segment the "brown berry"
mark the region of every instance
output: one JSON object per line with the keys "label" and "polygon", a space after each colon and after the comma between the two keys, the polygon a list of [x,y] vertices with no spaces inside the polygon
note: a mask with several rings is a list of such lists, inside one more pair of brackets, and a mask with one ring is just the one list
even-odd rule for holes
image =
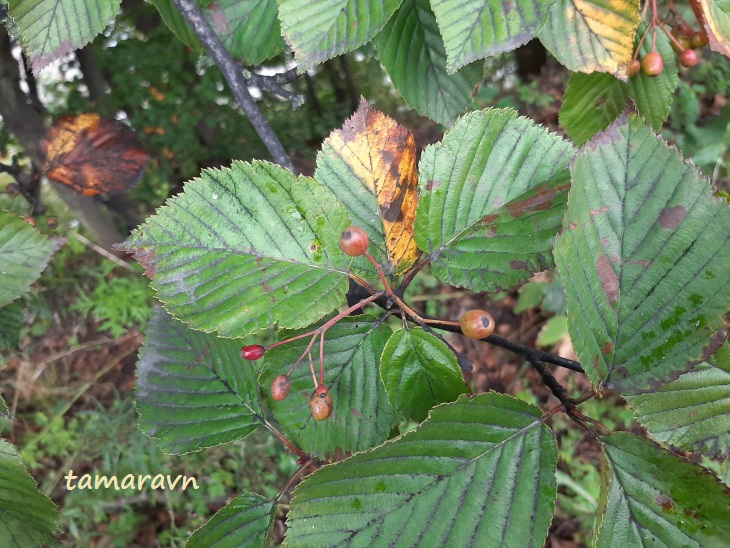
{"label": "brown berry", "polygon": [[344,230],[339,241],[340,246],[343,252],[348,255],[354,257],[362,255],[367,249],[369,245],[369,238],[366,232],[361,228],[354,226],[352,226]]}
{"label": "brown berry", "polygon": [[28,215],[29,216],[24,216],[23,219],[26,222],[34,226],[36,225],[36,221],[35,217]]}
{"label": "brown berry", "polygon": [[326,419],[331,415],[333,408],[333,401],[326,386],[320,384],[312,395],[311,395],[309,400],[310,412],[313,418],[318,421]]}
{"label": "brown berry", "polygon": [[706,32],[702,31],[699,31],[692,34],[691,39],[691,47],[695,49],[700,49],[708,44],[708,38]]}
{"label": "brown berry", "polygon": [[461,332],[466,336],[473,339],[482,339],[492,334],[495,328],[495,322],[493,317],[487,311],[474,309],[467,312],[462,315],[460,319]]}
{"label": "brown berry", "polygon": [[671,45],[675,52],[680,53],[685,50],[691,47],[691,41],[688,36],[683,34],[679,34],[676,39],[679,44],[679,46],[673,41],[671,41]]}
{"label": "brown berry", "polygon": [[663,69],[663,59],[661,55],[657,52],[654,51],[647,54],[646,55],[641,62],[643,72],[649,76],[656,76],[662,73]]}
{"label": "brown berry", "polygon": [[259,359],[263,356],[265,352],[265,348],[260,345],[251,345],[242,347],[241,351],[241,355],[244,359],[252,361]]}
{"label": "brown berry", "polygon": [[630,78],[633,78],[638,75],[641,70],[641,62],[637,59],[632,59],[629,65],[629,71],[628,73]]}
{"label": "brown berry", "polygon": [[685,49],[681,54],[679,58],[681,64],[686,67],[694,67],[698,62],[698,56],[696,52],[692,49]]}
{"label": "brown berry", "polygon": [[274,380],[271,387],[271,394],[273,399],[277,401],[284,400],[287,396],[291,387],[291,382],[288,376],[284,375],[278,375]]}
{"label": "brown berry", "polygon": [[17,197],[20,193],[20,186],[15,183],[8,183],[5,188],[5,191],[8,196],[13,197]]}
{"label": "brown berry", "polygon": [[52,230],[56,229],[58,226],[58,222],[57,218],[53,217],[48,217],[46,220],[47,227]]}

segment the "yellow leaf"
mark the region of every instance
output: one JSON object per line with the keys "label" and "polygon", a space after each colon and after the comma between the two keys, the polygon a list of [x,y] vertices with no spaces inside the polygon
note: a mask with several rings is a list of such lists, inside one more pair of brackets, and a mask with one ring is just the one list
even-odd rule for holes
{"label": "yellow leaf", "polygon": [[384,114],[370,108],[366,101],[362,98],[359,108],[340,130],[334,131],[326,141],[326,147],[330,148],[346,163],[352,174],[365,189],[376,197],[383,228],[389,264],[383,265],[386,273],[400,275],[416,262],[420,253],[413,238],[415,217],[418,198],[415,143],[412,133]]}

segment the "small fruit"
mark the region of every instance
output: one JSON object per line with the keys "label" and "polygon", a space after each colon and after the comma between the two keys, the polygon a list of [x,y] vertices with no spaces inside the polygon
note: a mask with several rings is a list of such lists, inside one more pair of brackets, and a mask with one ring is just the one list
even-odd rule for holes
{"label": "small fruit", "polygon": [[641,62],[637,59],[632,59],[629,66],[629,77],[632,78],[638,75],[641,70]]}
{"label": "small fruit", "polygon": [[495,327],[495,322],[493,317],[488,312],[478,309],[468,311],[461,316],[460,321],[461,330],[464,335],[473,339],[482,339],[492,334]]}
{"label": "small fruit", "polygon": [[699,31],[692,34],[691,39],[691,47],[695,49],[700,49],[708,44],[708,39],[707,34],[703,31]]}
{"label": "small fruit", "polygon": [[36,225],[36,221],[35,217],[28,215],[29,216],[24,216],[23,219],[26,222],[34,226]]}
{"label": "small fruit", "polygon": [[692,49],[687,49],[682,52],[679,59],[681,64],[686,67],[691,67],[695,66],[698,62],[698,56],[696,52]]}
{"label": "small fruit", "polygon": [[20,187],[15,183],[8,183],[6,186],[5,191],[8,196],[13,197],[17,197],[20,193]]}
{"label": "small fruit", "polygon": [[265,348],[260,345],[251,345],[242,347],[241,351],[241,355],[244,359],[252,361],[259,359],[263,356],[265,352]]}
{"label": "small fruit", "polygon": [[289,392],[291,386],[291,382],[288,376],[284,375],[278,375],[274,380],[271,387],[271,394],[273,399],[277,401],[284,400],[287,396]]}
{"label": "small fruit", "polygon": [[676,35],[683,34],[687,36],[692,36],[695,32],[693,28],[687,23],[681,22],[673,28],[673,33],[676,32]]}
{"label": "small fruit", "polygon": [[312,395],[311,395],[309,400],[310,412],[313,418],[318,421],[328,418],[331,414],[333,407],[333,401],[326,386],[320,384]]}
{"label": "small fruit", "polygon": [[645,56],[641,62],[642,69],[645,74],[649,76],[655,76],[661,74],[663,70],[663,58],[658,52],[652,51]]}
{"label": "small fruit", "polygon": [[53,217],[48,217],[46,221],[47,227],[52,230],[56,229],[58,226],[58,222],[57,218]]}
{"label": "small fruit", "polygon": [[686,35],[680,34],[675,38],[679,44],[679,46],[672,40],[671,45],[675,52],[680,53],[685,50],[692,47],[690,38]]}
{"label": "small fruit", "polygon": [[354,257],[362,255],[367,249],[369,245],[369,238],[366,232],[362,229],[356,226],[352,226],[344,230],[339,241],[340,246],[343,252],[348,255]]}

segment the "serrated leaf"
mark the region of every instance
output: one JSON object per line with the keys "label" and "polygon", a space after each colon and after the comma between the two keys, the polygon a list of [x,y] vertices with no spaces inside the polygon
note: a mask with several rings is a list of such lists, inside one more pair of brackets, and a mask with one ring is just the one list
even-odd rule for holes
{"label": "serrated leaf", "polygon": [[204,170],[200,177],[186,184],[184,193],[171,199],[141,226],[119,248],[132,252],[146,268],[160,299],[174,316],[203,331],[218,331],[222,336],[241,337],[278,323],[280,327],[299,328],[315,322],[342,302],[348,288],[347,265],[339,246],[340,235],[349,224],[346,211],[326,188],[311,178],[294,176],[291,172],[273,164],[257,161],[251,164],[235,161],[230,169]]}
{"label": "serrated leaf", "polygon": [[[233,56],[249,66],[257,65],[281,52],[285,45],[281,34],[280,25],[277,15],[277,0],[218,0],[199,8],[226,48]],[[150,0],[160,13],[165,23],[181,41],[194,48],[203,49],[199,40],[175,6],[173,0]]]}
{"label": "serrated leaf", "polygon": [[584,74],[576,73],[571,76],[563,98],[563,102],[559,116],[560,124],[571,139],[577,146],[581,146],[599,132],[605,130],[625,108],[628,97],[628,86],[610,74],[595,73],[591,74]]}
{"label": "serrated leaf", "polygon": [[9,12],[17,27],[25,53],[29,56],[32,68],[36,74],[53,61],[91,42],[114,18],[120,7],[121,0],[8,0]]}
{"label": "serrated leaf", "polygon": [[477,84],[482,78],[482,64],[476,64],[465,67],[454,74],[449,74],[446,69],[446,53],[437,23],[428,0],[404,0],[402,5],[374,40],[380,59],[394,86],[408,105],[420,113],[444,125],[448,125],[470,105]]}
{"label": "serrated leaf", "polygon": [[208,522],[193,533],[186,543],[186,548],[205,548],[237,546],[245,546],[250,547],[259,546],[263,548],[269,530],[274,519],[274,513],[276,506],[273,501],[267,499],[255,493],[245,493],[231,501],[211,518]]}
{"label": "serrated leaf", "polygon": [[[370,108],[365,99],[361,98],[360,107],[344,124],[342,129],[334,131],[323,143],[321,151],[317,156],[317,167],[314,177],[328,187],[346,207],[352,223],[368,232],[371,244],[369,251],[382,266],[386,275],[400,275],[416,262],[420,252],[412,237],[417,203],[416,149],[412,133],[387,116]],[[375,276],[375,269],[365,257],[355,258],[354,265],[359,269]]]}
{"label": "serrated leaf", "polygon": [[[314,389],[307,357],[290,376],[291,386],[288,397],[282,401],[273,401],[269,389],[276,375],[286,374],[306,349],[309,337],[267,351],[260,381],[267,395],[267,402],[287,438],[306,452],[318,457],[325,457],[338,451],[347,452],[361,451],[382,443],[389,435],[391,430],[398,422],[398,417],[389,402],[379,375],[379,361],[385,344],[391,333],[390,327],[368,314],[343,319],[326,332],[324,349],[325,383],[333,400],[334,407],[331,417],[322,421],[316,421],[311,417],[308,400]],[[312,349],[315,368],[319,377],[319,336]],[[280,332],[278,340],[285,340],[299,332]]]}
{"label": "serrated leaf", "polygon": [[186,325],[174,320],[160,308],[156,308],[149,323],[137,370],[136,394],[140,428],[149,435],[160,440],[160,448],[169,453],[189,452],[243,438],[258,428],[263,423],[263,413],[259,403],[257,379],[258,372],[250,362],[245,362],[240,356],[240,343],[189,329]]}
{"label": "serrated leaf", "polygon": [[570,333],[575,349],[594,386],[606,385],[626,395],[653,390],[709,356],[723,342],[723,316],[730,306],[730,210],[724,200],[714,198],[708,181],[700,178],[697,168],[686,163],[639,119],[633,116],[622,118],[592,140],[576,158],[571,169],[573,181],[563,232],[555,244],[555,257],[566,291]]}
{"label": "serrated leaf", "polygon": [[721,484],[715,476],[705,469],[670,453],[653,442],[625,432],[619,432],[600,439],[604,453],[601,493],[596,530],[596,547],[627,546],[691,546],[696,547],[725,546],[730,535],[730,491]]}
{"label": "serrated leaf", "polygon": [[710,49],[723,55],[730,58],[730,0],[698,0],[704,16],[704,29],[707,33]]}
{"label": "serrated leaf", "polygon": [[389,400],[395,409],[404,416],[419,422],[423,421],[431,408],[440,403],[453,402],[459,395],[471,392],[462,376],[456,357],[451,349],[434,335],[428,333],[420,328],[402,329],[395,332],[386,343],[381,359],[380,372]]}
{"label": "serrated leaf", "polygon": [[555,475],[557,450],[554,434],[542,423],[540,409],[508,396],[492,392],[471,398],[462,396],[454,403],[437,406],[420,427],[380,447],[319,470],[298,485],[291,503],[286,541],[288,546],[375,546],[428,544],[434,546],[542,546],[552,517],[556,495]]}
{"label": "serrated leaf", "polygon": [[546,21],[550,7],[556,0],[432,0],[431,4],[438,23],[448,56],[447,67],[449,73],[453,73],[460,68],[476,60],[515,49],[531,40]]}
{"label": "serrated leaf", "polygon": [[48,497],[39,492],[35,481],[24,467],[15,447],[0,438],[0,545],[7,546],[40,547],[52,542],[58,516],[57,508]]}
{"label": "serrated leaf", "polygon": [[634,51],[634,43],[633,38],[640,21],[639,0],[557,0],[550,10],[547,20],[539,35],[541,41],[560,63],[572,71],[585,73],[596,72],[608,73],[625,80],[628,76],[628,65]]}
{"label": "serrated leaf", "polygon": [[23,317],[23,306],[21,302],[14,302],[8,305],[0,307],[0,350],[7,349],[16,349],[19,344],[20,331],[22,327]]}
{"label": "serrated leaf", "polygon": [[39,276],[45,268],[53,254],[62,244],[66,240],[60,239],[53,240],[46,237],[27,222],[16,216],[4,211],[0,211],[0,307],[4,306],[22,295]]}
{"label": "serrated leaf", "polygon": [[[648,76],[641,71],[636,77],[629,79],[627,86],[629,96],[634,102],[641,116],[658,132],[669,115],[672,98],[679,81],[676,57],[667,37],[661,30],[657,28],[656,37],[656,51],[663,57],[664,65],[662,73],[657,76]],[[642,58],[651,51],[652,37],[651,31],[641,47],[640,58]],[[645,29],[645,24],[641,24],[636,35],[637,44]]]}
{"label": "serrated leaf", "polygon": [[554,345],[563,340],[568,333],[568,321],[566,316],[558,315],[551,318],[543,325],[538,335],[537,344],[542,347],[548,347]]}
{"label": "serrated leaf", "polygon": [[383,27],[400,5],[403,0],[279,0],[279,17],[281,21],[283,34],[294,50],[299,72],[303,72],[327,60],[352,50],[370,41]]}
{"label": "serrated leaf", "polygon": [[[730,458],[730,372],[716,366],[714,357],[706,363],[699,364],[673,381],[664,385],[656,391],[634,396],[625,396],[637,419],[655,439],[712,457]],[[729,348],[730,344],[726,343],[723,348]]]}
{"label": "serrated leaf", "polygon": [[534,272],[551,268],[553,264],[551,253],[553,241],[562,221],[569,179],[568,167],[575,151],[570,144],[512,110],[491,109],[467,114],[458,120],[440,143],[426,147],[419,165],[420,198],[416,221],[416,241],[421,250],[430,255],[433,274],[442,281],[477,292],[494,291],[512,288],[527,280]]}

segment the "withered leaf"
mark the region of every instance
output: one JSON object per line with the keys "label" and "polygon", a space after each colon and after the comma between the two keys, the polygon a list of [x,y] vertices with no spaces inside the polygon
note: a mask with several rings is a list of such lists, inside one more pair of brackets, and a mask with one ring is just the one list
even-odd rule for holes
{"label": "withered leaf", "polygon": [[65,116],[57,120],[41,141],[41,152],[44,163],[43,171],[52,180],[67,185],[77,192],[86,196],[92,196],[103,193],[111,195],[125,192],[140,180],[150,156],[131,128],[116,120],[103,118],[96,114],[86,114]]}
{"label": "withered leaf", "polygon": [[326,141],[322,150],[336,154],[347,166],[359,184],[375,196],[383,228],[388,264],[383,266],[387,272],[398,275],[403,273],[418,260],[420,252],[413,238],[415,217],[418,198],[415,142],[411,132],[386,115],[369,107],[365,100],[361,99],[359,108],[345,123],[342,129],[334,131]]}
{"label": "withered leaf", "polygon": [[726,2],[712,2],[709,0],[699,0],[704,18],[703,25],[708,37],[709,45],[711,50],[730,58],[730,10],[730,5]]}

